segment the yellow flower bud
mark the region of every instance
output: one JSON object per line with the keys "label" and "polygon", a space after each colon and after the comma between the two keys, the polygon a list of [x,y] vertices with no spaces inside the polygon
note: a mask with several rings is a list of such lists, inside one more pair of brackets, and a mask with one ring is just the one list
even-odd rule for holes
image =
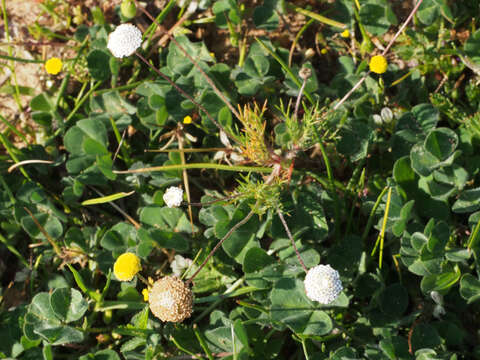
{"label": "yellow flower bud", "polygon": [[119,256],[116,261],[114,265],[114,274],[118,280],[124,281],[128,281],[132,280],[135,275],[141,270],[140,259],[133,253],[128,252]]}
{"label": "yellow flower bud", "polygon": [[345,29],[341,34],[342,37],[344,38],[348,38],[350,37],[350,33],[348,29]]}
{"label": "yellow flower bud", "polygon": [[386,72],[388,64],[386,58],[382,55],[376,55],[371,58],[369,66],[370,70],[371,71],[378,74],[381,74]]}
{"label": "yellow flower bud", "polygon": [[149,292],[147,288],[145,288],[142,290],[142,294],[145,302],[147,302],[149,299]]}
{"label": "yellow flower bud", "polygon": [[45,62],[45,68],[47,72],[48,73],[54,75],[58,74],[61,71],[63,64],[60,58],[53,57],[51,58]]}

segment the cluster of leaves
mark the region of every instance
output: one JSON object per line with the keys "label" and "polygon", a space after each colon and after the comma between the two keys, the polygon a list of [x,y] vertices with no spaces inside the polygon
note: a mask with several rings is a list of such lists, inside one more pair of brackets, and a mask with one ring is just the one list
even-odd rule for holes
{"label": "cluster of leaves", "polygon": [[[6,150],[0,164],[0,335],[0,358],[161,359],[185,355],[199,358],[324,359],[480,359],[476,325],[479,315],[480,190],[479,186],[480,106],[478,84],[480,73],[480,30],[474,31],[479,1],[423,0],[411,26],[399,37],[388,56],[389,68],[383,76],[371,74],[336,112],[331,103],[345,95],[368,71],[368,58],[382,48],[408,12],[385,0],[337,1],[333,4],[268,0],[250,8],[238,0],[200,1],[194,14],[187,3],[172,0],[153,14],[166,27],[180,20],[173,42],[162,48],[162,31],[154,22],[145,30],[141,53],[208,112],[203,111],[135,57],[115,59],[105,47],[112,29],[99,7],[79,15],[71,38],[77,53],[55,87],[37,95],[30,101],[31,117],[40,135],[35,143],[27,143],[23,133],[10,126],[0,139]],[[194,280],[194,314],[182,324],[163,323],[151,315],[141,292],[147,286],[138,277],[130,282],[117,282],[111,272],[116,257],[129,250],[142,260],[142,277],[154,279],[172,272],[175,254],[201,262],[221,239],[254,209],[255,215],[232,233]],[[277,212],[283,212],[302,260],[308,268],[324,263],[339,271],[345,291],[332,303],[324,306],[307,298],[303,283],[304,273]],[[170,185],[183,185],[192,204],[177,208],[167,208],[161,196]],[[205,78],[205,73],[232,104],[241,106],[238,119]],[[297,72],[304,67],[313,72],[304,82]],[[9,161],[35,160],[8,170]],[[51,1],[44,6],[50,12],[63,1]],[[26,141],[23,147],[13,145],[14,135]],[[290,36],[295,45],[289,51],[283,41]],[[116,6],[113,21],[125,20]],[[138,24],[151,22],[137,11]],[[344,27],[350,30],[350,38],[339,36]],[[212,53],[221,38],[222,52]],[[221,133],[210,116],[229,134]],[[194,39],[196,31],[206,38]],[[303,94],[296,109],[300,88]]]}

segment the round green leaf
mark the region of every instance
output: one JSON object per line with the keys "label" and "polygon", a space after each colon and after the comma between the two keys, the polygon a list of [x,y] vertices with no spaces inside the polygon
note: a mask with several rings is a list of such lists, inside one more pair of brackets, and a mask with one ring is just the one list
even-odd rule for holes
{"label": "round green leaf", "polygon": [[424,145],[426,150],[436,157],[438,160],[443,161],[453,154],[458,144],[458,137],[454,131],[450,129],[446,128],[437,128],[429,133],[425,141]]}
{"label": "round green leaf", "polygon": [[261,29],[270,30],[274,30],[278,27],[279,23],[279,17],[276,11],[275,12],[275,7],[276,1],[269,1],[265,0],[264,5],[255,7],[253,15],[253,20],[256,27]]}
{"label": "round green leaf", "polygon": [[411,338],[412,340],[412,346],[414,349],[429,348],[433,348],[441,344],[441,339],[436,329],[432,326],[428,324],[422,323],[414,328]]}
{"label": "round green leaf", "polygon": [[87,56],[87,64],[89,72],[93,79],[102,81],[106,80],[111,76],[110,63],[110,55],[103,51],[97,49],[90,52]]}
{"label": "round green leaf", "polygon": [[387,2],[383,0],[378,0],[373,3],[367,3],[362,5],[360,9],[360,16],[362,23],[365,27],[367,31],[376,36],[382,35],[387,32],[390,26],[396,24],[397,20],[394,14],[390,8]]}
{"label": "round green leaf", "polygon": [[380,307],[382,311],[386,314],[394,317],[398,317],[402,315],[406,310],[408,305],[408,295],[407,291],[401,284],[397,283],[389,286],[383,291],[380,297]]}
{"label": "round green leaf", "polygon": [[36,111],[49,112],[55,109],[54,108],[54,107],[51,100],[49,99],[45,93],[41,93],[33,98],[30,103],[30,108],[31,106],[32,111]]}
{"label": "round green leaf", "polygon": [[459,213],[469,213],[480,209],[480,188],[470,189],[465,191],[461,193],[460,197],[456,200],[452,207],[452,211]]}
{"label": "round green leaf", "polygon": [[53,311],[58,318],[67,323],[78,320],[83,316],[87,309],[88,305],[86,301],[78,290],[74,289],[64,288],[59,288],[54,290],[50,297],[50,305]]}
{"label": "round green leaf", "polygon": [[424,293],[428,294],[432,291],[444,291],[449,289],[459,281],[461,274],[460,270],[456,266],[455,271],[450,271],[439,274],[426,275],[421,282],[421,288]]}
{"label": "round green leaf", "polygon": [[461,278],[460,285],[460,294],[469,304],[474,302],[480,299],[480,281],[471,274],[466,274]]}
{"label": "round green leaf", "polygon": [[99,244],[106,249],[111,251],[122,252],[126,250],[127,246],[127,244],[125,240],[118,232],[113,230],[110,230],[105,233]]}
{"label": "round green leaf", "polygon": [[410,154],[411,165],[415,172],[424,177],[429,176],[433,170],[439,163],[439,159],[426,150],[425,147],[420,144],[417,144],[412,147]]}
{"label": "round green leaf", "polygon": [[243,263],[243,270],[246,275],[246,280],[249,285],[254,286],[258,288],[268,288],[270,283],[265,279],[262,273],[263,268],[264,269],[271,264],[275,263],[274,259],[266,253],[263,249],[255,247],[248,250],[245,256]]}
{"label": "round green leaf", "polygon": [[298,279],[286,278],[281,278],[275,285],[270,295],[271,305],[270,313],[272,319],[283,323],[297,333],[307,335],[324,335],[331,331],[333,326],[330,317],[323,311],[317,309],[316,304],[311,301],[306,297],[304,285],[302,281]]}

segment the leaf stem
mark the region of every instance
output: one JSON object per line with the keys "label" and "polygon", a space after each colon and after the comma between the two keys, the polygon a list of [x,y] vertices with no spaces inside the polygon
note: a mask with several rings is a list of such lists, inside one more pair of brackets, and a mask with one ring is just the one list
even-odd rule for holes
{"label": "leaf stem", "polygon": [[277,213],[280,219],[291,242],[296,254],[299,261],[305,272],[308,273],[308,269],[304,263],[298,250],[296,246],[295,242],[282,213],[280,210],[277,210]]}
{"label": "leaf stem", "polygon": [[[200,73],[205,80],[206,80],[213,90],[217,95],[227,106],[234,115],[240,120],[240,116],[239,114],[226,97],[218,88],[213,81],[204,71],[188,52],[178,42],[173,35],[169,32],[164,32],[168,37],[190,61]],[[148,13],[143,7],[139,7],[141,11],[155,23],[160,26],[157,22],[155,18]]]}
{"label": "leaf stem", "polygon": [[[259,38],[255,38],[256,41],[261,45],[263,49],[269,53],[280,65],[286,72],[291,78],[296,85],[297,85],[300,89],[302,84],[295,75],[285,62],[275,53],[262,42]],[[312,97],[309,92],[305,91],[305,96],[309,101],[312,105],[315,103]]]}
{"label": "leaf stem", "polygon": [[186,282],[187,285],[193,281],[193,280],[198,274],[214,254],[222,244],[222,243],[230,237],[238,228],[247,223],[254,214],[256,205],[250,211],[245,218],[240,221],[232,227],[216,245],[211,251],[196,271]]}
{"label": "leaf stem", "polygon": [[172,86],[181,94],[190,101],[202,111],[203,111],[211,122],[216,125],[218,129],[224,132],[233,140],[237,143],[240,144],[238,140],[227,132],[225,130],[221,124],[216,120],[211,115],[201,104],[194,100],[192,96],[187,93],[176,84],[166,75],[159,70],[144,58],[139,52],[134,52],[143,62],[160,76],[164,79]]}
{"label": "leaf stem", "polygon": [[96,89],[101,85],[102,81],[98,81],[95,85],[90,88],[90,89],[77,104],[65,120],[65,124],[67,122],[73,117],[83,104]]}
{"label": "leaf stem", "polygon": [[200,345],[204,351],[207,356],[209,360],[214,360],[214,358],[202,334],[198,329],[198,328],[197,324],[193,324],[193,330],[198,341]]}

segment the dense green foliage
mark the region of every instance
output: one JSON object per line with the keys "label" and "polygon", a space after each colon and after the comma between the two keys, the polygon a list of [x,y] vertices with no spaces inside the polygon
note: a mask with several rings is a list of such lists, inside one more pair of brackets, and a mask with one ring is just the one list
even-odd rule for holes
{"label": "dense green foliage", "polygon": [[[63,71],[50,77],[54,84],[44,92],[33,89],[30,127],[20,131],[4,118],[0,178],[0,358],[37,359],[182,359],[186,358],[269,359],[479,359],[480,239],[480,90],[480,56],[479,1],[424,0],[416,14],[385,55],[389,65],[385,74],[368,73],[370,57],[381,53],[413,9],[412,2],[377,0],[298,1],[266,0],[262,1],[202,0],[194,7],[187,1],[148,2],[147,8],[158,24],[127,0],[111,9],[74,7],[64,0],[45,0],[41,5],[45,15],[69,25],[51,31],[39,25],[30,27],[32,37],[47,42],[58,37],[76,51],[73,57],[63,59]],[[181,323],[164,323],[152,315],[141,293],[152,281],[173,273],[189,278],[221,238],[226,240],[193,280],[194,305],[192,316]],[[325,306],[306,297],[303,269],[281,219],[285,218],[305,267],[327,264],[339,271],[344,290],[335,301]],[[137,55],[117,59],[107,50],[108,35],[123,21],[140,26],[144,41]],[[142,271],[132,281],[120,282],[113,274],[114,261],[124,252],[134,252],[141,260]],[[167,208],[162,197],[170,185],[185,189],[184,202],[179,208]],[[364,81],[337,109],[333,106],[364,77]],[[1,52],[13,67],[24,60]],[[18,95],[14,81],[1,89]],[[158,74],[157,69],[175,82],[181,92]],[[28,142],[23,133],[37,132],[36,140]],[[229,230],[244,219],[249,221],[229,234]],[[164,33],[178,21],[172,37]]]}

